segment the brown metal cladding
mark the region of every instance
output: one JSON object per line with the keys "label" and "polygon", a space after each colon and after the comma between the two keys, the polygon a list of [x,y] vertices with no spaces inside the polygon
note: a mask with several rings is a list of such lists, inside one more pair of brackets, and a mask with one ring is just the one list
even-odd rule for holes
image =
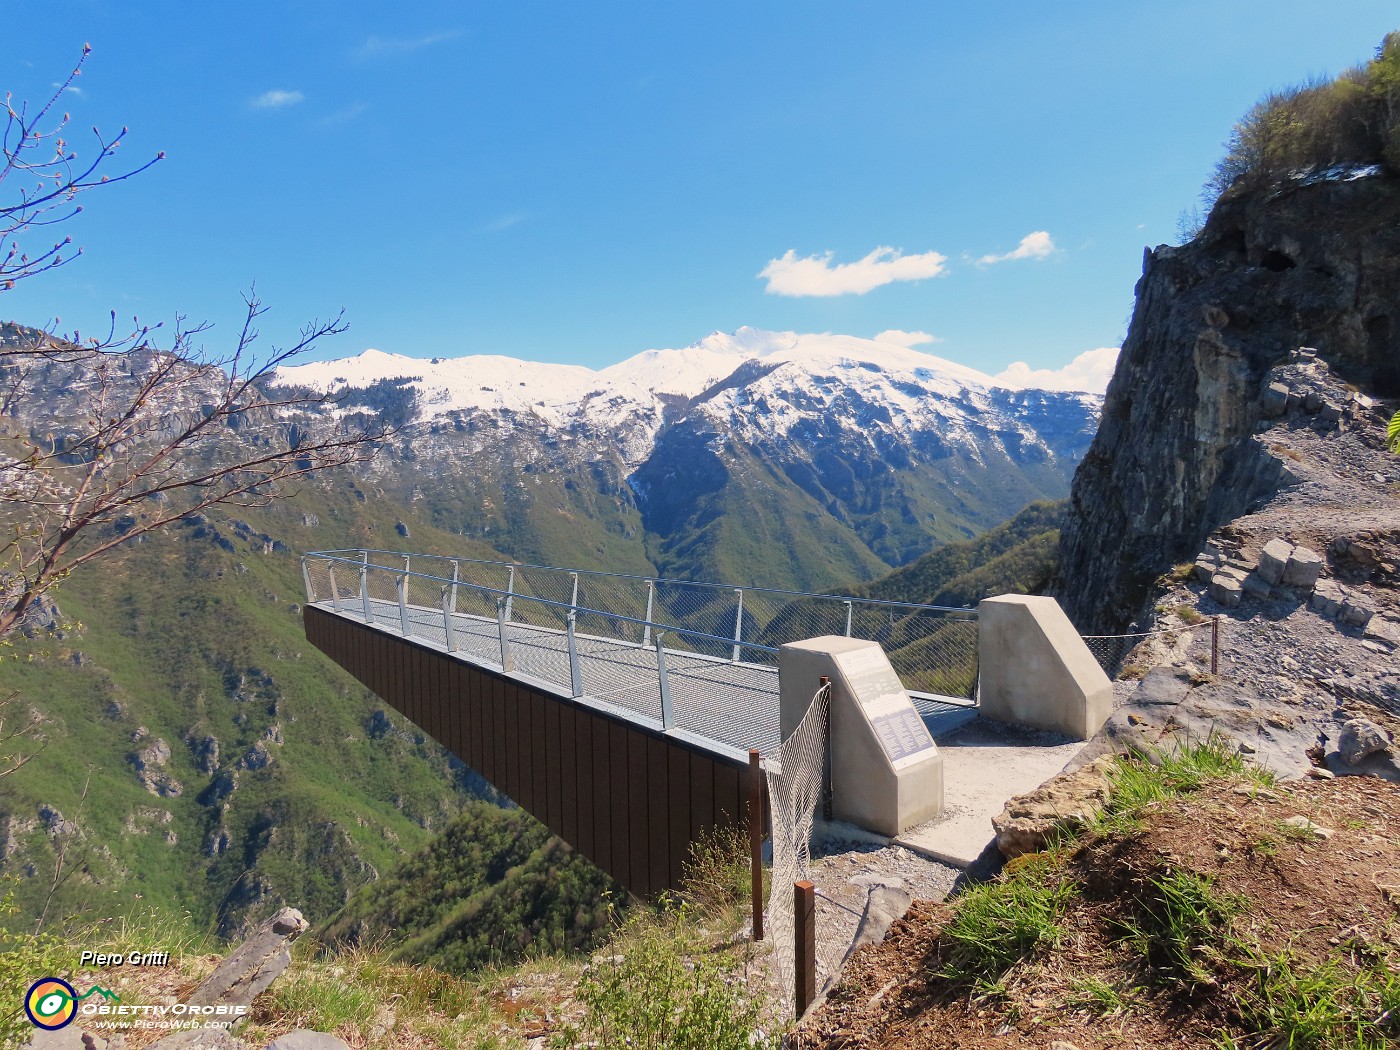
{"label": "brown metal cladding", "polygon": [[625,885],[634,885],[629,812],[630,795],[628,787],[631,772],[628,757],[628,738],[631,734],[626,724],[620,721],[609,721],[608,812],[612,818],[610,832],[613,870],[617,879]]}
{"label": "brown metal cladding", "polygon": [[346,617],[308,606],[303,612],[307,638],[368,688],[442,744],[588,858],[635,893],[650,894],[679,886],[692,840],[717,824],[742,823],[746,817],[748,786],[742,763],[680,742],[657,731],[599,713],[571,699],[528,686],[496,672]]}
{"label": "brown metal cladding", "polygon": [[649,846],[648,768],[647,757],[649,742],[647,737],[641,734],[628,732],[627,737],[627,804],[626,808],[629,827],[629,885],[645,895],[666,888],[652,883],[651,854]]}

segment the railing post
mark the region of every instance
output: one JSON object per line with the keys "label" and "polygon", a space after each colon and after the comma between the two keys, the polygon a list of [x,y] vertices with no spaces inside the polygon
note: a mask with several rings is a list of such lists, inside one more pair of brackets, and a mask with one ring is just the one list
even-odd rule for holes
{"label": "railing post", "polygon": [[406,638],[412,635],[407,606],[407,573],[398,575],[397,582],[397,596],[401,630],[401,634]]}
{"label": "railing post", "polygon": [[813,882],[802,880],[794,883],[794,928],[795,1016],[800,1019],[816,997],[815,908],[815,888]]}
{"label": "railing post", "polygon": [[851,637],[852,633],[853,615],[853,602],[848,599],[844,601],[846,608],[845,637]]}
{"label": "railing post", "polygon": [[749,762],[748,817],[751,860],[751,901],[753,938],[756,942],[764,940],[762,877],[762,818],[763,776],[759,749],[749,749]]}
{"label": "railing post", "polygon": [[732,662],[736,663],[740,660],[743,613],[743,590],[736,587],[735,592],[737,596],[737,605],[734,632],[734,645],[732,651]]}
{"label": "railing post", "polygon": [[583,693],[581,670],[577,651],[575,627],[576,614],[571,610],[567,617],[567,634],[571,687],[571,695],[576,698],[581,697]]}
{"label": "railing post", "polygon": [[675,725],[663,644],[664,632],[658,631],[655,637],[660,697],[661,703],[661,717],[663,729],[668,729]]}
{"label": "railing post", "polygon": [[655,580],[647,580],[647,599],[644,617],[645,621],[642,645],[650,644],[655,591]]}
{"label": "railing post", "polygon": [[339,612],[341,608],[337,582],[335,577],[333,564],[328,564],[328,575],[331,592],[332,604],[335,611]]}
{"label": "railing post", "polygon": [[508,600],[504,602],[497,597],[498,629],[501,663],[503,671],[512,671],[513,669],[506,628],[506,611]]}
{"label": "railing post", "polygon": [[571,572],[572,582],[570,608],[571,613],[576,612],[578,605],[579,573],[575,572]]}
{"label": "railing post", "polygon": [[444,585],[442,589],[442,608],[447,652],[454,652],[456,648],[452,617],[451,599],[455,599],[455,583],[451,585]]}
{"label": "railing post", "polygon": [[1220,629],[1220,617],[1218,613],[1212,619],[1211,662],[1211,671],[1212,675],[1218,674]]}
{"label": "railing post", "polygon": [[450,610],[452,614],[456,614],[457,594],[457,587],[459,580],[459,563],[456,559],[451,562],[453,568],[452,583],[450,594]]}
{"label": "railing post", "polygon": [[362,563],[359,573],[360,579],[360,592],[365,623],[373,623],[374,621],[368,587],[368,576],[367,553],[366,562]]}
{"label": "railing post", "polygon": [[507,589],[507,596],[504,601],[504,620],[511,623],[514,592],[515,574],[515,565],[510,565],[509,570]]}
{"label": "railing post", "polygon": [[301,559],[301,566],[307,599],[307,604],[315,603],[316,597],[309,572],[307,556],[303,555]]}

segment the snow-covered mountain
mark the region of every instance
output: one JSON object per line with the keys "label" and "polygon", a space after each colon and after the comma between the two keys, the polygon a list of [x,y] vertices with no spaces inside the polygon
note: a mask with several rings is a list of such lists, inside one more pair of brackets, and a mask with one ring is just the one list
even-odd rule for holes
{"label": "snow-covered mountain", "polygon": [[601,370],[483,355],[428,360],[370,350],[352,358],[284,368],[280,380],[345,395],[343,412],[395,404],[406,427],[374,469],[380,484],[407,484],[410,497],[442,502],[442,525],[491,538],[518,558],[558,557],[559,521],[573,523],[576,541],[596,552],[614,542],[642,540],[646,562],[666,572],[718,575],[752,571],[768,550],[784,552],[764,581],[809,585],[872,575],[917,556],[938,542],[962,537],[1002,521],[1034,498],[1062,497],[1097,424],[1099,395],[1007,389],[979,371],[902,346],[842,335],[810,335],[743,328],[730,334],[716,332],[685,348],[649,350]]}

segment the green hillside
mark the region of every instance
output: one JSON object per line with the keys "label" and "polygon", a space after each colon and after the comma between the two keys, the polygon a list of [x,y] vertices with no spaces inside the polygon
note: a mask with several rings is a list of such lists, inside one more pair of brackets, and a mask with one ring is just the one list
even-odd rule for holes
{"label": "green hillside", "polygon": [[342,946],[382,945],[390,961],[428,965],[460,976],[485,966],[516,961],[528,953],[587,950],[611,932],[609,902],[623,893],[611,880],[518,808],[504,811],[482,803],[468,803],[464,811],[443,831],[391,873],[358,891],[347,906],[316,934],[322,944]]}
{"label": "green hillside", "polygon": [[313,547],[403,542],[394,527],[405,519],[416,549],[497,555],[435,531],[363,487],[340,478],[307,485],[297,498],[260,510],[233,509],[173,525],[74,575],[54,594],[64,618],[82,625],[53,636],[20,639],[0,668],[0,695],[16,692],[15,709],[41,712],[48,744],[37,758],[5,781],[0,803],[0,852],[25,914],[49,916],[69,920],[154,908],[189,914],[199,927],[225,934],[287,902],[318,921],[342,906],[354,889],[390,869],[489,787],[305,642],[301,619],[302,583],[297,551]]}
{"label": "green hillside", "polygon": [[878,599],[963,607],[973,606],[982,598],[1001,593],[1040,593],[1054,571],[1059,529],[1067,507],[1067,502],[1037,501],[1026,506],[1020,513],[976,538],[941,546],[906,566],[868,584],[858,585],[851,593]]}

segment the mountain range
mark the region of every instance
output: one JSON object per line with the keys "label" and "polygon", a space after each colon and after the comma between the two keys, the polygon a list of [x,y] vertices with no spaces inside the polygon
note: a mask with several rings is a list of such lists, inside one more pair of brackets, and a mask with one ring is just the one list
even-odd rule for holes
{"label": "mountain range", "polygon": [[1095,429],[1102,398],[1094,394],[1007,388],[981,372],[899,345],[839,335],[803,335],[742,328],[731,334],[717,332],[683,349],[649,350],[601,370],[485,355],[427,360],[368,349],[356,357],[284,368],[279,381],[338,395],[341,413],[370,412],[401,428],[366,474],[403,500],[426,505],[439,528],[481,540],[524,561],[566,561],[586,567],[819,589],[877,577],[944,542],[975,536],[1037,499],[1062,497]]}

